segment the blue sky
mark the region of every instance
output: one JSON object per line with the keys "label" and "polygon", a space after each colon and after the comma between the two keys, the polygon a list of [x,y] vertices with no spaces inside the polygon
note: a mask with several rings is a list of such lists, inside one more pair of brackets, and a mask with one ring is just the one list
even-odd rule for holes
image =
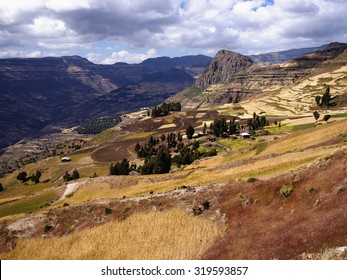
{"label": "blue sky", "polygon": [[137,63],[149,57],[164,56],[178,56],[194,54],[204,54],[212,56],[220,49],[227,49],[246,54],[252,54],[303,47],[317,46],[334,41],[347,42],[347,18],[344,13],[347,9],[347,1],[343,0],[228,0],[145,0],[12,0],[8,1],[0,0],[0,58],[9,57],[32,57],[74,55],[84,56],[96,63],[110,64],[117,62]]}

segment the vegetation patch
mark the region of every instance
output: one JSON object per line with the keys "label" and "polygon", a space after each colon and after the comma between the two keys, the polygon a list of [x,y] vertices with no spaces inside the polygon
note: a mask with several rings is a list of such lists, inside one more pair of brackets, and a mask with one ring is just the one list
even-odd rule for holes
{"label": "vegetation patch", "polygon": [[17,201],[0,205],[0,217],[1,217],[34,211],[39,210],[41,206],[45,204],[46,203],[50,203],[58,197],[58,192],[54,190],[48,190],[46,191],[45,191],[41,194],[24,198]]}
{"label": "vegetation patch", "polygon": [[256,150],[256,155],[258,155],[264,151],[265,151],[266,147],[268,146],[268,142],[262,142],[258,144],[257,143]]}
{"label": "vegetation patch", "polygon": [[0,255],[2,259],[52,259],[56,260],[63,259],[107,259],[111,260],[124,259],[134,260],[141,259],[199,259],[212,244],[220,232],[216,223],[199,217],[195,217],[181,210],[173,209],[165,212],[160,212],[137,214],[132,215],[122,222],[110,222],[100,226],[72,233],[64,237],[56,237],[47,239],[41,238],[35,238],[19,240],[14,250],[8,253]]}
{"label": "vegetation patch", "polygon": [[125,140],[138,139],[145,138],[153,134],[155,132],[141,132],[143,133],[139,133],[126,137]]}
{"label": "vegetation patch", "polygon": [[283,197],[288,198],[292,194],[294,189],[293,188],[292,186],[284,186],[280,189],[280,193]]}
{"label": "vegetation patch", "polygon": [[315,124],[313,123],[308,123],[306,124],[296,125],[292,127],[292,130],[295,131],[303,130],[314,127]]}
{"label": "vegetation patch", "polygon": [[97,134],[103,131],[116,125],[121,122],[121,118],[117,115],[118,116],[110,117],[105,117],[95,120],[85,122],[78,126],[75,130],[80,134]]}
{"label": "vegetation patch", "polygon": [[331,114],[331,118],[347,118],[347,113],[340,113],[338,114]]}

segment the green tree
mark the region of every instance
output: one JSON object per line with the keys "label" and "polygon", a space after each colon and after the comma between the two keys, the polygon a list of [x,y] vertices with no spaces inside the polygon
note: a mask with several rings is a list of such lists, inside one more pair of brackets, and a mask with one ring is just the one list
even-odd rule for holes
{"label": "green tree", "polygon": [[153,171],[154,174],[162,174],[167,173],[170,171],[171,167],[171,155],[169,151],[169,148],[165,146],[161,146],[158,151],[156,155],[154,160]]}
{"label": "green tree", "polygon": [[31,176],[31,181],[35,183],[36,184],[40,182],[40,178],[42,174],[41,173],[38,169],[36,172],[36,173]]}
{"label": "green tree", "polygon": [[197,150],[200,146],[200,145],[199,141],[194,141],[193,146],[193,150]]}
{"label": "green tree", "polygon": [[316,96],[315,99],[317,106],[321,106],[321,96]]}
{"label": "green tree", "polygon": [[330,92],[330,88],[329,85],[326,89],[326,90],[322,97],[321,102],[321,106],[329,106],[330,104],[331,96]]}
{"label": "green tree", "polygon": [[71,179],[74,180],[79,179],[80,178],[79,173],[76,169],[75,169],[72,174]]}
{"label": "green tree", "polygon": [[27,174],[24,170],[23,172],[20,172],[17,176],[16,178],[21,181],[24,182],[28,181],[29,179],[28,177],[27,179]]}
{"label": "green tree", "polygon": [[207,131],[207,125],[204,121],[203,134],[206,135]]}
{"label": "green tree", "polygon": [[66,171],[63,177],[64,181],[67,182],[72,180],[72,178],[68,171]]}
{"label": "green tree", "polygon": [[323,120],[324,121],[328,122],[327,121],[332,117],[328,114],[326,115],[324,115]]}
{"label": "green tree", "polygon": [[320,115],[318,111],[314,111],[313,114],[314,117],[316,121],[319,119]]}
{"label": "green tree", "polygon": [[186,135],[188,139],[192,139],[193,136],[195,132],[195,130],[191,124],[190,123],[186,130]]}
{"label": "green tree", "polygon": [[123,158],[124,159],[119,162],[118,161],[115,165],[111,164],[110,167],[109,172],[110,170],[110,175],[129,175],[129,174],[131,170],[130,166],[130,162],[127,159]]}

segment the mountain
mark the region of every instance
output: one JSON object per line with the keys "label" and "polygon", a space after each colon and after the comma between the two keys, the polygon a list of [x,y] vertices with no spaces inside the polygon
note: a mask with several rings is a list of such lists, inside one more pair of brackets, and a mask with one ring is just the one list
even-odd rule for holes
{"label": "mountain", "polygon": [[202,76],[197,79],[195,86],[199,88],[205,88],[213,84],[222,83],[227,83],[234,74],[247,68],[253,64],[252,60],[247,57],[235,52],[224,50],[220,50],[215,56],[207,69]]}
{"label": "mountain", "polygon": [[263,94],[268,94],[276,91],[280,86],[290,85],[315,72],[319,72],[321,68],[332,67],[336,69],[344,65],[344,60],[336,60],[339,56],[343,54],[347,48],[347,44],[339,43],[331,43],[322,50],[314,52],[281,64],[254,64],[250,58],[240,54],[224,50],[218,52],[205,72],[198,78],[193,86],[176,95],[169,98],[169,101],[181,102],[187,109],[192,109],[208,107],[215,105],[238,101],[248,96]]}
{"label": "mountain", "polygon": [[[194,83],[194,76],[201,74],[212,59],[209,57],[200,55],[175,58],[161,57],[147,60],[139,64],[117,63],[113,65],[97,65],[80,56],[36,58],[30,59],[0,59],[0,109],[2,117],[0,124],[0,148],[6,147],[26,137],[34,137],[53,130],[62,126],[70,126],[75,125],[85,120],[135,109],[149,105],[157,105],[173,94],[177,93]],[[154,88],[155,96],[152,96],[151,88]]]}
{"label": "mountain", "polygon": [[[75,138],[76,134],[46,137],[30,142],[14,145],[1,156],[0,163],[13,163],[13,171],[1,177],[0,202],[0,259],[237,259],[295,259],[347,259],[347,210],[347,44],[332,43],[322,50],[279,65],[257,65],[243,55],[227,51],[221,51],[195,85],[176,96],[187,99],[184,110],[157,117],[146,117],[143,110],[127,114],[120,124],[104,131],[89,141]],[[121,85],[107,94],[94,97],[98,102],[90,102],[90,110],[102,110],[108,103],[115,106],[146,95],[146,104],[153,101],[163,85],[169,88],[176,81],[182,84],[192,82],[186,67],[175,67],[166,72],[150,72],[134,83]],[[191,126],[196,130],[192,140],[187,138],[187,128]],[[85,102],[68,113],[75,114],[89,102]],[[229,102],[234,93],[242,99],[237,102]],[[69,157],[70,161],[62,162],[62,157]],[[320,102],[324,95],[327,103]]]}
{"label": "mountain", "polygon": [[324,46],[305,48],[293,49],[282,51],[268,53],[256,55],[249,55],[248,57],[255,63],[271,63],[275,64],[282,63],[301,57],[309,53],[315,52],[318,51],[322,50],[328,45],[322,45]]}

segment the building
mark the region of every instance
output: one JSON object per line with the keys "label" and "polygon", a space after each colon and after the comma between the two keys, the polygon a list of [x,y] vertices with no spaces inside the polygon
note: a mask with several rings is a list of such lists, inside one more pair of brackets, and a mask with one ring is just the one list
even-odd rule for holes
{"label": "building", "polygon": [[240,136],[244,139],[249,138],[252,136],[247,132],[243,132],[241,134],[240,132]]}
{"label": "building", "polygon": [[71,158],[69,157],[63,157],[61,160],[61,162],[70,162],[71,160]]}

